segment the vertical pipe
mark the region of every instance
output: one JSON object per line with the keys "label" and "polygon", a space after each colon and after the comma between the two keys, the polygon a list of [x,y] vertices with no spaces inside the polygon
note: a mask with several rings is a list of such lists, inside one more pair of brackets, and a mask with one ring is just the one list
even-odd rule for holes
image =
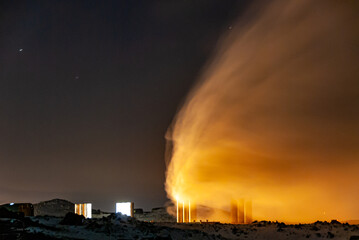
{"label": "vertical pipe", "polygon": [[177,221],[178,223],[182,223],[183,221],[183,205],[179,202],[177,200],[177,210],[178,208],[177,213]]}
{"label": "vertical pipe", "polygon": [[184,223],[188,223],[189,221],[189,211],[188,204],[185,202],[183,202],[183,221]]}
{"label": "vertical pipe", "polygon": [[188,216],[188,222],[191,222],[191,204],[189,200],[188,205],[188,214],[189,218]]}
{"label": "vertical pipe", "polygon": [[191,215],[191,222],[193,222],[197,221],[197,209],[196,204],[192,202],[190,211]]}
{"label": "vertical pipe", "polygon": [[238,199],[238,222],[239,224],[243,224],[245,223],[245,219],[244,215],[245,217],[244,208],[244,199],[240,199],[239,201]]}
{"label": "vertical pipe", "polygon": [[176,205],[177,221],[179,223],[188,223],[196,220],[197,214],[196,206],[195,204],[191,204],[191,201],[186,202],[184,201],[180,202],[177,198],[176,201],[177,207]]}
{"label": "vertical pipe", "polygon": [[245,219],[246,224],[248,224],[252,223],[253,219],[252,218],[252,201],[247,201],[245,204]]}
{"label": "vertical pipe", "polygon": [[183,223],[187,222],[186,219],[186,210],[185,203],[183,200],[182,204],[183,216],[182,215],[183,221],[182,220]]}
{"label": "vertical pipe", "polygon": [[233,200],[231,202],[231,223],[234,224],[238,224],[238,207],[237,203],[238,205],[237,201]]}
{"label": "vertical pipe", "polygon": [[178,204],[178,199],[176,199],[176,209],[177,223],[179,222],[179,204],[178,206],[179,202]]}
{"label": "vertical pipe", "polygon": [[186,209],[187,211],[186,206],[184,201],[182,202],[183,214],[183,223],[184,223],[188,222],[186,220],[187,215],[186,214]]}

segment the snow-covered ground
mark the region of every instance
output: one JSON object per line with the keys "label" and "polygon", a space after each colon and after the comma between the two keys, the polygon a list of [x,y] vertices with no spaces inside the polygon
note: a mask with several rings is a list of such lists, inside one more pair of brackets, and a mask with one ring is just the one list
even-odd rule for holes
{"label": "snow-covered ground", "polygon": [[261,222],[245,225],[219,224],[170,224],[169,226],[180,229],[187,230],[196,230],[207,234],[215,239],[246,239],[250,240],[255,239],[279,239],[277,240],[292,239],[294,240],[299,239],[349,239],[353,236],[358,236],[359,240],[359,227],[356,225],[342,224],[338,223],[334,224],[323,222],[319,222],[312,224],[285,225],[284,223]]}
{"label": "snow-covered ground", "polygon": [[[350,240],[359,239],[359,226],[346,224],[336,223],[319,222],[311,224],[286,225],[282,223],[274,222],[258,222],[247,225],[239,225],[212,223],[192,223],[188,224],[166,223],[153,223],[140,221],[118,214],[111,214],[110,216],[99,219],[87,219],[79,226],[59,224],[63,218],[55,217],[33,217],[20,220],[8,219],[0,219],[0,239],[66,239],[70,240],[79,239],[93,240],[120,239],[201,239],[245,239],[249,240],[260,239],[274,239],[278,240],[291,239],[295,240],[304,239],[337,239]],[[6,238],[12,234],[5,235],[1,232],[5,225],[10,226],[17,238]]]}

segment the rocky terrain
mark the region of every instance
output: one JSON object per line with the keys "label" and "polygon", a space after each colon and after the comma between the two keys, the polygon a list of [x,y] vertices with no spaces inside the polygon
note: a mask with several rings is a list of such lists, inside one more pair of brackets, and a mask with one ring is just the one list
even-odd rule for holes
{"label": "rocky terrain", "polygon": [[318,222],[311,224],[305,224],[287,225],[283,223],[275,222],[255,222],[251,224],[243,225],[238,225],[214,223],[199,223],[183,224],[159,222],[155,223],[141,221],[119,214],[111,214],[107,217],[95,219],[86,219],[82,216],[77,215],[73,213],[68,213],[64,218],[60,217],[39,216],[31,217],[22,217],[3,209],[0,212],[0,239],[13,240],[21,239],[30,240],[57,240],[61,239],[74,240],[84,239],[91,240],[118,239],[116,240],[137,239],[149,240],[170,239],[246,239],[250,240],[259,239],[275,239],[279,240],[292,239],[296,240],[305,239],[328,239],[359,240],[359,226],[345,223],[340,223],[336,221],[329,222]]}
{"label": "rocky terrain", "polygon": [[54,200],[45,201],[34,204],[34,215],[37,216],[46,216],[46,215],[50,216],[63,217],[69,212],[74,212],[74,203],[72,203],[66,200],[60,199],[52,199]]}
{"label": "rocky terrain", "polygon": [[134,209],[137,210],[134,214],[135,219],[142,221],[151,222],[176,222],[176,218],[168,213],[165,207],[157,207],[159,208],[154,208],[150,211],[148,212],[144,211],[141,209]]}

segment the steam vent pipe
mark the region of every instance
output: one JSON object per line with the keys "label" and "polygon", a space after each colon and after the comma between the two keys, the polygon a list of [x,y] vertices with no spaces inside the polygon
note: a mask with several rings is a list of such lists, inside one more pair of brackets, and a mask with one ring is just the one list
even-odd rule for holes
{"label": "steam vent pipe", "polygon": [[231,223],[234,224],[242,224],[246,223],[247,224],[252,223],[252,202],[250,201],[246,201],[246,202],[242,199],[238,199],[240,200],[232,200],[231,203]]}
{"label": "steam vent pipe", "polygon": [[232,224],[236,224],[240,223],[238,221],[238,205],[237,201],[233,200],[231,202],[231,222]]}
{"label": "steam vent pipe", "polygon": [[177,200],[177,222],[180,223],[187,223],[196,221],[196,217],[197,213],[196,207],[193,203],[192,206],[190,201],[182,201],[182,202]]}
{"label": "steam vent pipe", "polygon": [[245,223],[249,224],[252,223],[253,220],[252,215],[252,201],[247,201],[245,204]]}

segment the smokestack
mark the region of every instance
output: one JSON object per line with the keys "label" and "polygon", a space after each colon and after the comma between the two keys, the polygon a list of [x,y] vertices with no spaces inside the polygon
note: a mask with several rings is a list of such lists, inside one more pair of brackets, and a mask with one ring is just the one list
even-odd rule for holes
{"label": "smokestack", "polygon": [[238,222],[239,224],[243,224],[245,223],[244,206],[244,200],[242,199],[241,198],[238,202]]}
{"label": "smokestack", "polygon": [[[231,223],[234,224],[244,224],[245,222],[244,200],[242,199],[237,200],[239,201],[233,200],[231,202]],[[250,211],[251,213],[251,210]],[[250,215],[251,217],[251,214]]]}
{"label": "smokestack", "polygon": [[234,224],[238,224],[238,205],[237,201],[233,200],[231,202],[231,223]]}
{"label": "smokestack", "polygon": [[248,224],[252,223],[253,219],[252,218],[252,201],[247,201],[245,204],[245,223]]}
{"label": "smokestack", "polygon": [[182,204],[183,204],[183,221],[184,223],[188,223],[189,221],[189,214],[190,216],[189,212],[190,212],[189,206],[187,203],[186,205],[184,201]]}
{"label": "smokestack", "polygon": [[177,202],[177,223],[182,223],[183,221],[183,205],[179,203],[178,199]]}
{"label": "smokestack", "polygon": [[197,209],[195,204],[191,205],[191,202],[189,201],[187,202],[183,201],[181,202],[177,200],[177,222],[180,223],[187,223],[195,221],[197,217]]}
{"label": "smokestack", "polygon": [[196,204],[189,202],[189,213],[190,215],[189,222],[195,222],[197,219],[197,208]]}

